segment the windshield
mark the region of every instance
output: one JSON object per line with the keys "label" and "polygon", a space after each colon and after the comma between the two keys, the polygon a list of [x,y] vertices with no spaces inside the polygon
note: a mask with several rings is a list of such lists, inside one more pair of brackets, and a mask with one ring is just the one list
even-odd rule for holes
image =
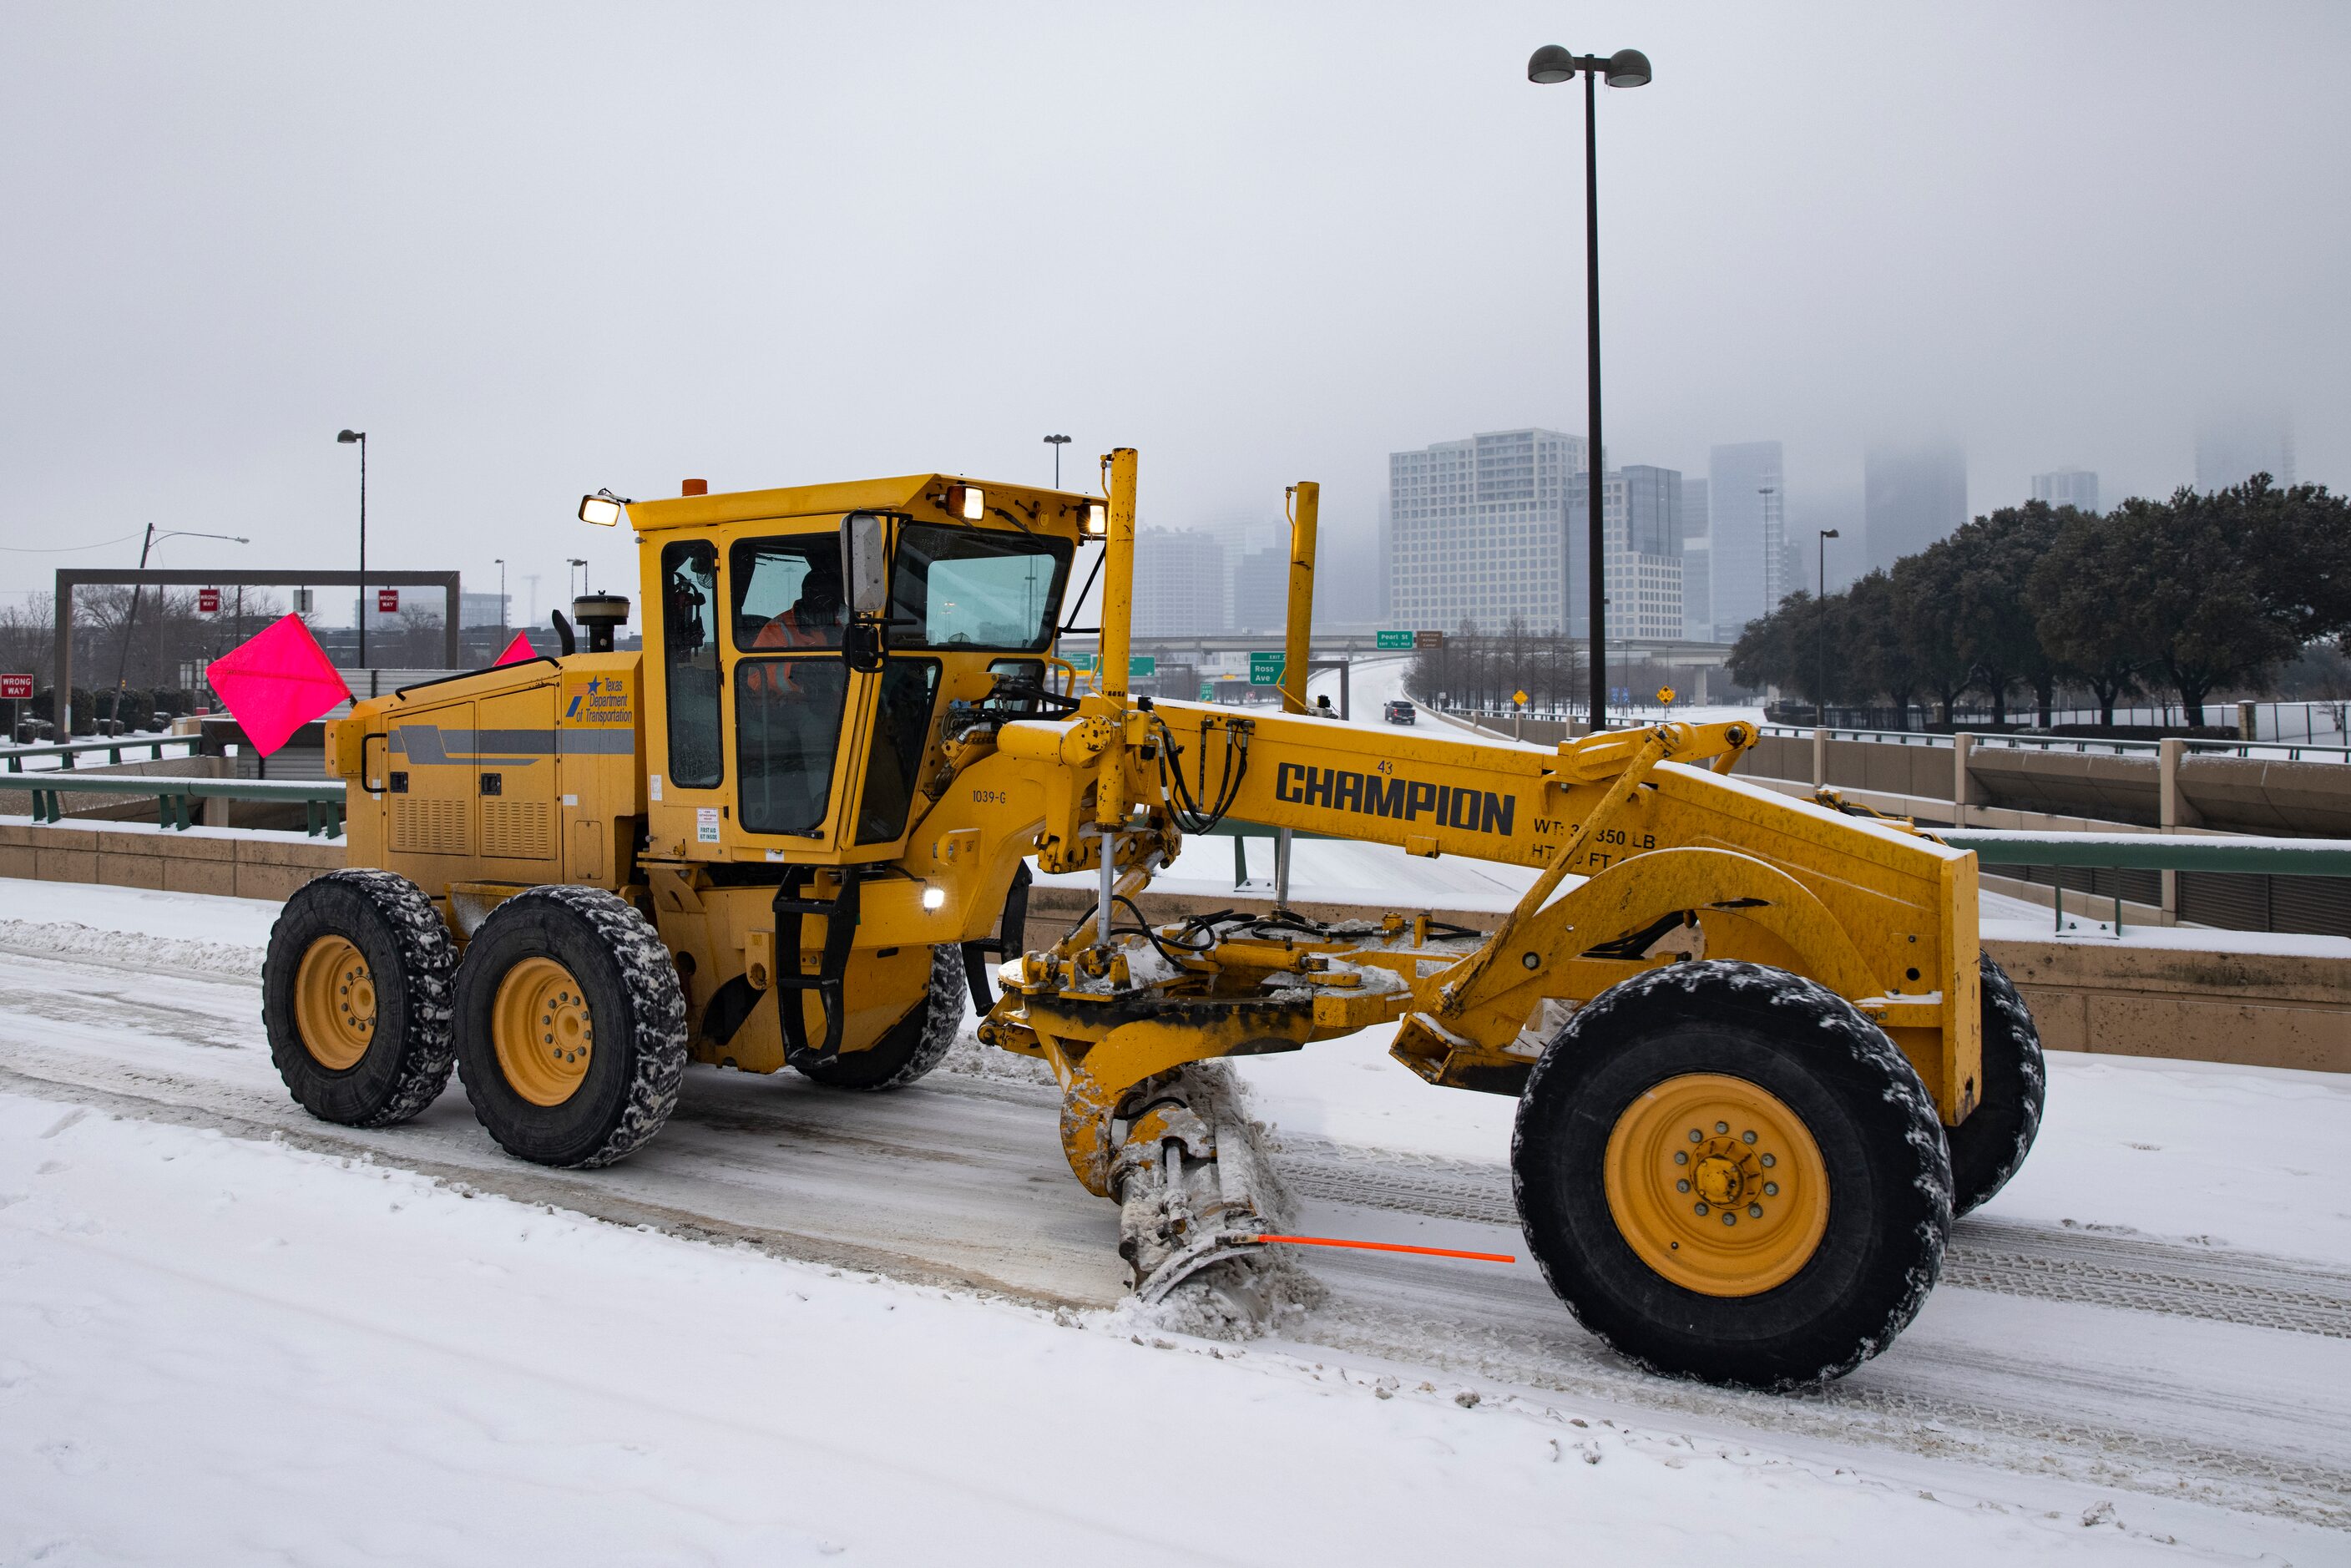
{"label": "windshield", "polygon": [[909,523],[901,529],[893,574],[889,641],[893,649],[963,647],[1038,652],[1049,646],[1072,550],[1070,541],[1037,536]]}

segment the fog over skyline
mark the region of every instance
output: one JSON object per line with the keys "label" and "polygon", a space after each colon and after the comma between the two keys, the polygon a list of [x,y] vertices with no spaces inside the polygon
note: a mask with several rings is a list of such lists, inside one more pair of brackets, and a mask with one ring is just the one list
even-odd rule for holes
{"label": "fog over skyline", "polygon": [[633,547],[570,516],[582,490],[664,497],[691,476],[729,490],[932,469],[1047,483],[1047,431],[1069,433],[1064,482],[1091,487],[1095,453],[1140,447],[1144,522],[1174,528],[1279,512],[1284,484],[1321,480],[1327,527],[1368,538],[1393,450],[1521,425],[1583,430],[1581,86],[1526,83],[1534,47],[1646,50],[1656,80],[1598,105],[1609,456],[1704,475],[1713,444],[1784,442],[1791,526],[1857,505],[1867,441],[1955,438],[1968,450],[1970,513],[2025,499],[2035,471],[2095,469],[2105,504],[2192,481],[2199,418],[2244,407],[2290,413],[2303,480],[2351,482],[2351,11],[2326,5],[1985,5],[1935,14],[1871,5],[987,7],[69,5],[0,3],[0,591],[46,591],[55,567],[131,565],[138,541],[73,554],[23,554],[167,527],[251,534],[251,548],[172,540],[156,566],[351,567],[357,461],[337,429],[370,431],[370,564],[461,570],[476,591],[539,573],[542,617],[576,554],[599,587],[636,594]]}

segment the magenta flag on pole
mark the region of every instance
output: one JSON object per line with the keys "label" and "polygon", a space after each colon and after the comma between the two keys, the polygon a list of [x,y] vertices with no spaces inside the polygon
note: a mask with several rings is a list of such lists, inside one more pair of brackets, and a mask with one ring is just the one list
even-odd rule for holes
{"label": "magenta flag on pole", "polygon": [[493,668],[531,660],[538,656],[526,633],[517,632],[512,640],[493,664]]}
{"label": "magenta flag on pole", "polygon": [[208,665],[204,675],[243,732],[264,758],[276,754],[302,726],[324,716],[352,695],[300,617],[289,614]]}

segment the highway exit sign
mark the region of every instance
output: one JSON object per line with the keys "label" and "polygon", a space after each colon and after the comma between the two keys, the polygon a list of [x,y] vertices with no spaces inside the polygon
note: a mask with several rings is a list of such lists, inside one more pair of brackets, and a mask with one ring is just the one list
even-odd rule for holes
{"label": "highway exit sign", "polygon": [[1253,685],[1278,685],[1281,684],[1286,662],[1286,654],[1281,652],[1251,652],[1249,666],[1249,683]]}
{"label": "highway exit sign", "polygon": [[1406,650],[1416,647],[1416,633],[1408,630],[1383,630],[1376,632],[1376,648],[1384,650],[1393,649]]}

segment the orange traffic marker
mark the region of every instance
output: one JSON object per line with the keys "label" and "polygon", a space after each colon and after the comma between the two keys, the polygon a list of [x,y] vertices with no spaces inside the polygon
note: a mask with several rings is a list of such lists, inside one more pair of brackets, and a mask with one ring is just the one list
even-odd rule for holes
{"label": "orange traffic marker", "polygon": [[1248,1239],[1258,1243],[1306,1245],[1374,1250],[1513,1264],[1517,1260],[1514,1255],[1499,1254],[1351,1239],[1264,1234]]}

